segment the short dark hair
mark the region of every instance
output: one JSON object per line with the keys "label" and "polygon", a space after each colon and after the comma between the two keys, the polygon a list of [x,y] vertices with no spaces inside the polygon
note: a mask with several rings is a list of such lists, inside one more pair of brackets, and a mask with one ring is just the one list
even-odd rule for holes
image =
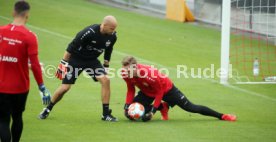
{"label": "short dark hair", "polygon": [[30,10],[30,6],[29,3],[23,0],[19,0],[21,1],[16,2],[14,6],[14,11],[15,11],[17,15],[21,15],[26,14],[24,13]]}

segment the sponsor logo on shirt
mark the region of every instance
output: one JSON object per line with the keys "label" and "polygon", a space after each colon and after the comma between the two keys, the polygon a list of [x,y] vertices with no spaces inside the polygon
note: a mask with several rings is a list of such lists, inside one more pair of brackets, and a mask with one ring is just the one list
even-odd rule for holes
{"label": "sponsor logo on shirt", "polygon": [[111,42],[109,39],[106,43],[106,47],[110,46]]}
{"label": "sponsor logo on shirt", "polygon": [[22,41],[16,39],[6,38],[8,37],[3,37],[3,39],[1,40],[8,41],[8,43],[9,45],[22,44]]}
{"label": "sponsor logo on shirt", "polygon": [[151,81],[154,82],[155,82],[155,80],[147,76],[146,78]]}
{"label": "sponsor logo on shirt", "polygon": [[0,55],[0,61],[5,62],[10,62],[14,63],[18,62],[18,59],[15,57],[8,56],[4,56]]}
{"label": "sponsor logo on shirt", "polygon": [[86,49],[90,51],[94,48],[93,47],[88,45],[87,47],[86,45]]}
{"label": "sponsor logo on shirt", "polygon": [[101,53],[105,51],[102,49],[93,48],[93,50],[98,52]]}

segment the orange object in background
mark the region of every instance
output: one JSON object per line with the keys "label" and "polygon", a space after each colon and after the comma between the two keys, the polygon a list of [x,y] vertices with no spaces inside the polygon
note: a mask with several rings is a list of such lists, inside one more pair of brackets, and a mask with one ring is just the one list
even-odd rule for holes
{"label": "orange object in background", "polygon": [[194,17],[192,13],[186,4],[185,0],[167,0],[166,3],[167,1],[166,8],[166,18],[168,19],[177,21],[182,22],[188,21],[189,22],[194,21],[195,18]]}
{"label": "orange object in background", "polygon": [[185,15],[184,13],[186,22],[193,22],[195,19],[191,11],[188,7],[185,1],[184,2]]}
{"label": "orange object in background", "polygon": [[183,22],[185,21],[185,17],[184,13],[185,15],[184,4],[184,0],[167,0],[166,3],[166,18],[171,20],[180,21],[178,22]]}

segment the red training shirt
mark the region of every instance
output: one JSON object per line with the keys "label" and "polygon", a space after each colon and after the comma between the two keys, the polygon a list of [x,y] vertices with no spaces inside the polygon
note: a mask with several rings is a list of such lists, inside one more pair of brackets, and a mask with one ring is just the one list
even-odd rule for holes
{"label": "red training shirt", "polygon": [[140,75],[139,77],[128,77],[124,76],[122,71],[123,80],[124,79],[127,85],[127,89],[126,104],[131,104],[134,98],[135,94],[135,86],[139,88],[141,92],[150,97],[155,98],[155,100],[153,106],[156,108],[158,108],[164,95],[172,88],[173,84],[171,80],[163,74],[157,70],[157,69],[150,66],[139,64],[137,64],[137,68]]}
{"label": "red training shirt", "polygon": [[28,92],[30,84],[29,78],[28,59],[30,59],[32,66],[33,73],[38,84],[39,85],[43,84],[42,73],[38,58],[38,46],[37,39],[34,33],[33,33],[24,26],[18,26],[11,24],[4,26],[0,26],[0,93],[15,94]]}

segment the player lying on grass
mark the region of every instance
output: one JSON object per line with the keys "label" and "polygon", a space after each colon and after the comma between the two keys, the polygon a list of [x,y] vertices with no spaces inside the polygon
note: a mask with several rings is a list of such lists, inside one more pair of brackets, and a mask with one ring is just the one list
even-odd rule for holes
{"label": "player lying on grass", "polygon": [[[124,108],[125,110],[125,115],[128,119],[133,120],[128,114],[128,108],[131,103],[136,102],[141,103],[145,108],[145,114],[142,118],[143,121],[148,121],[152,119],[152,117],[158,109],[161,112],[162,120],[167,120],[169,119],[168,115],[169,107],[173,107],[176,105],[186,111],[194,113],[198,113],[203,115],[215,117],[221,120],[232,121],[236,121],[236,115],[224,114],[215,111],[205,106],[196,105],[189,101],[187,97],[179,90],[176,88],[170,79],[153,67],[141,64],[138,64],[135,58],[131,56],[126,56],[122,61],[123,70],[122,72],[122,76],[125,81],[127,85],[127,90],[126,103]],[[135,97],[135,86],[141,90],[137,94]]]}
{"label": "player lying on grass", "polygon": [[[51,100],[51,102],[47,107],[43,109],[39,116],[40,119],[46,119],[54,106],[54,105],[60,101],[65,93],[70,90],[71,87],[75,82],[82,71],[86,71],[95,81],[99,81],[101,84],[102,90],[101,88],[102,103],[103,107],[102,120],[107,121],[117,121],[117,119],[111,115],[111,109],[109,109],[110,93],[110,81],[107,77],[104,67],[107,68],[110,60],[113,47],[117,39],[116,32],[117,22],[114,16],[106,16],[103,20],[102,24],[95,24],[87,27],[80,31],[69,45],[65,53],[63,58],[60,63],[59,68],[56,75],[58,79],[63,79],[61,84],[55,92]],[[104,52],[104,63],[103,66],[97,58]]]}

